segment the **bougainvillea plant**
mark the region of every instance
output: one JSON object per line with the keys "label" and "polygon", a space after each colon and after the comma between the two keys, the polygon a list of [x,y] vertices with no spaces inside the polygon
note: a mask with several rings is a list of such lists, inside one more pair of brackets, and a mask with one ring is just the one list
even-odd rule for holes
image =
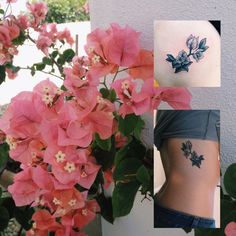
{"label": "bougainvillea plant", "polygon": [[[1,15],[0,30],[0,81],[4,82],[7,73],[8,78],[17,78],[17,73],[24,68],[31,71],[32,77],[38,70],[48,76],[34,88],[32,92],[22,92],[13,98],[7,110],[0,120],[1,160],[0,164],[7,166],[11,163],[19,163],[13,183],[7,188],[12,197],[2,197],[0,204],[0,230],[4,230],[7,226],[10,219],[14,218],[22,225],[19,235],[24,227],[27,235],[84,236],[83,228],[99,213],[112,224],[115,218],[130,214],[136,194],[139,190],[144,198],[153,197],[153,160],[151,148],[147,146],[141,136],[145,123],[141,115],[152,111],[157,108],[162,101],[177,109],[190,109],[191,94],[185,88],[161,88],[153,81],[153,52],[140,46],[140,33],[127,26],[122,27],[117,24],[113,24],[107,29],[96,29],[88,35],[85,47],[87,56],[77,56],[71,46],[75,43],[68,30],[58,31],[56,24],[48,24],[44,22],[48,9],[45,3],[41,2],[27,3],[28,13],[23,15],[15,16],[8,10],[0,10]],[[23,68],[14,64],[14,58],[17,54],[20,46],[29,40],[45,55],[40,62],[32,65],[27,65]],[[112,197],[108,197],[104,191],[113,183]],[[61,79],[61,87],[57,86],[51,81],[55,78]],[[8,0],[8,7],[14,1]],[[32,36],[32,32],[37,32],[36,36]]]}

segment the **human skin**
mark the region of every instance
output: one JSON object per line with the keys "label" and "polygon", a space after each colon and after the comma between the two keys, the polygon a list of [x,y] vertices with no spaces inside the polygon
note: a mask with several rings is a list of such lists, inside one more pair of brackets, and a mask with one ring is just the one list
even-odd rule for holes
{"label": "human skin", "polygon": [[[155,78],[158,82],[160,86],[165,87],[179,86],[188,87],[220,87],[220,35],[209,21],[155,21],[154,26],[154,70]],[[199,40],[206,38],[206,46],[210,47],[203,53],[204,57],[196,63],[192,56],[190,58],[193,63],[189,67],[189,72],[183,71],[176,73],[170,62],[166,61],[167,54],[172,54],[175,58],[181,50],[185,50],[188,54],[189,50],[186,44],[186,40],[191,34],[197,37],[199,36]]]}
{"label": "human skin", "polygon": [[[201,217],[213,218],[214,196],[215,190],[219,180],[220,175],[219,154],[219,146],[218,142],[207,140],[171,138],[164,141],[160,151],[162,161],[166,177],[166,181],[155,197],[160,205],[182,212]],[[196,151],[199,155],[203,155],[204,159],[199,168],[196,166],[192,166],[191,161],[184,156],[181,149],[182,143],[186,142],[186,140],[190,140],[194,151]]]}

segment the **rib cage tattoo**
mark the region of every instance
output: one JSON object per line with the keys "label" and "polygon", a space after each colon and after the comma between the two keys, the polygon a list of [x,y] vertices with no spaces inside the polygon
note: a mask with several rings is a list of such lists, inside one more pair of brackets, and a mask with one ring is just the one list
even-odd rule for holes
{"label": "rib cage tattoo", "polygon": [[188,159],[192,162],[192,166],[195,166],[199,168],[201,167],[202,162],[204,159],[203,155],[199,155],[195,152],[197,151],[192,150],[192,144],[189,140],[184,143],[182,143],[181,151],[182,150],[186,159]]}

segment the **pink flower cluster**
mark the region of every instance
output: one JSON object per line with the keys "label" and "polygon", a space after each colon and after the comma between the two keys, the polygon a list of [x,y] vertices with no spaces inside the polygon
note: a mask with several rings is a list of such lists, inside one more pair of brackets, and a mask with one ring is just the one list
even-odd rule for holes
{"label": "pink flower cluster", "polygon": [[[114,88],[122,104],[118,111],[123,117],[128,114],[134,114],[139,115],[157,108],[162,100],[163,101],[167,102],[176,109],[189,109],[191,97],[190,93],[185,88],[160,88],[154,84],[153,73],[153,52],[140,47],[139,38],[140,34],[128,26],[122,27],[117,24],[112,24],[108,30],[97,29],[87,36],[87,43],[85,47],[88,57],[89,70],[87,74],[88,82],[86,83],[99,83],[99,78],[111,74],[115,74],[114,79],[121,70],[127,73],[127,77],[115,81],[110,84],[111,88]],[[66,80],[73,84],[73,81],[79,82],[75,78],[81,76],[81,83],[85,83],[84,77],[84,73],[70,76],[74,74],[70,68],[70,74],[66,72]]]}
{"label": "pink flower cluster", "polygon": [[49,54],[48,52],[49,48],[55,44],[57,40],[66,42],[71,46],[73,45],[74,41],[74,40],[71,35],[69,30],[67,29],[62,30],[64,31],[58,31],[55,23],[51,23],[53,24],[45,24],[43,25],[38,29],[39,33],[38,40],[37,38],[36,44],[37,48],[44,52],[44,54],[48,56]]}
{"label": "pink flower cluster", "polygon": [[[74,187],[78,184],[86,189],[90,189],[100,168],[95,159],[91,154],[90,144],[95,132],[99,134],[103,139],[112,136],[114,122],[112,117],[113,105],[108,101],[103,100],[107,105],[101,107],[99,97],[95,97],[94,106],[91,111],[86,111],[80,106],[81,102],[79,98],[64,102],[66,94],[50,81],[47,80],[40,83],[34,88],[33,92],[23,92],[13,98],[9,107],[0,122],[0,128],[6,135],[6,141],[10,147],[10,154],[11,158],[22,163],[21,165],[22,171],[15,176],[14,183],[8,189],[12,195],[17,206],[29,205],[45,207],[50,210],[37,211],[34,216],[35,223],[28,235],[33,235],[36,231],[38,235],[45,235],[52,230],[58,233],[55,235],[84,235],[73,232],[73,228],[80,230],[95,217],[96,212],[99,211],[99,207],[95,200],[87,200],[87,191],[81,192]],[[47,224],[41,224],[42,219],[38,219],[43,215],[47,216]],[[60,218],[60,223],[56,222],[56,218]]]}
{"label": "pink flower cluster", "polygon": [[13,40],[17,38],[18,37],[20,33],[20,29],[16,23],[13,18],[8,18],[8,19],[0,23],[0,65],[4,65],[6,63],[11,61],[13,56],[16,55],[17,55],[18,51],[16,46],[13,44]]}
{"label": "pink flower cluster", "polygon": [[[44,52],[48,57],[48,49],[55,44],[57,40],[63,42],[65,42],[71,45],[75,42],[67,28],[61,31],[57,30],[56,24],[42,24],[45,18],[48,11],[47,5],[43,2],[39,1],[40,2],[28,3],[27,2],[28,14],[21,14],[16,17],[10,14],[6,16],[1,20],[0,25],[0,65],[4,65],[7,63],[12,62],[14,56],[18,54],[18,50],[17,49],[19,45],[17,41],[17,37],[25,37],[25,39],[29,38],[28,33],[29,28],[32,28],[39,33],[36,41],[30,39],[36,43],[37,48]],[[6,71],[9,79],[14,79],[17,75],[11,68],[7,68]],[[8,3],[12,3],[17,1],[9,0]],[[21,41],[22,39],[18,40]]]}

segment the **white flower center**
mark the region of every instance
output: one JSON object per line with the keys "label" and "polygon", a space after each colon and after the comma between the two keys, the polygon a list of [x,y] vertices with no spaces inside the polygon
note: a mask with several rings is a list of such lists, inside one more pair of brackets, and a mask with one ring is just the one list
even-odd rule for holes
{"label": "white flower center", "polygon": [[92,59],[93,64],[95,64],[99,62],[100,62],[100,56],[96,55],[94,55]]}
{"label": "white flower center", "polygon": [[61,205],[61,201],[54,197],[53,202],[55,205]]}
{"label": "white flower center", "polygon": [[17,143],[13,137],[8,135],[6,137],[6,143],[9,145],[10,149],[11,150],[12,150],[16,149],[17,145]]}
{"label": "white flower center", "polygon": [[65,167],[64,168],[67,172],[72,173],[74,171],[75,171],[76,168],[75,167],[74,163],[71,163],[67,162]]}
{"label": "white flower center", "polygon": [[58,151],[58,153],[54,156],[56,157],[56,161],[59,163],[61,163],[65,161],[65,155],[66,157],[65,153],[61,152],[63,151]]}
{"label": "white flower center", "polygon": [[126,80],[122,82],[122,84],[121,88],[124,89],[128,89],[130,85],[130,82],[127,80]]}
{"label": "white flower center", "polygon": [[45,94],[42,99],[43,102],[47,105],[51,105],[53,102],[53,97],[51,95],[47,94]]}
{"label": "white flower center", "polygon": [[83,209],[82,211],[82,215],[87,216],[88,212],[87,209]]}
{"label": "white flower center", "polygon": [[72,199],[67,203],[71,206],[75,206],[77,201],[76,199]]}

